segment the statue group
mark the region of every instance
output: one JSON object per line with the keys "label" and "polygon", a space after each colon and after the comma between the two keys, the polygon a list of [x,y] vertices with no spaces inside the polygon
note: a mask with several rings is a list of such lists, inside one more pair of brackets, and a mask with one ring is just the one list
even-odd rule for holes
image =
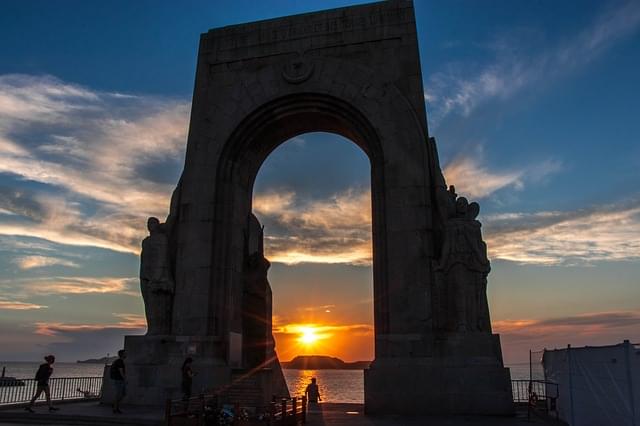
{"label": "statue group", "polygon": [[148,327],[147,335],[162,335],[171,333],[171,322],[175,285],[170,266],[169,253],[169,242],[166,224],[162,223],[155,217],[150,217],[147,222],[147,227],[150,235],[143,240],[142,245],[140,275],[141,292],[143,297]]}
{"label": "statue group", "polygon": [[443,331],[468,332],[491,332],[488,303],[486,294],[487,276],[490,271],[490,265],[487,255],[487,248],[481,233],[481,223],[476,219],[479,213],[479,205],[475,202],[469,203],[466,198],[457,196],[454,186],[450,186],[448,191],[443,190],[439,197],[442,219],[445,226],[440,258],[435,261],[434,267],[436,279],[435,286],[436,296],[441,302],[437,303],[436,320],[437,328]]}

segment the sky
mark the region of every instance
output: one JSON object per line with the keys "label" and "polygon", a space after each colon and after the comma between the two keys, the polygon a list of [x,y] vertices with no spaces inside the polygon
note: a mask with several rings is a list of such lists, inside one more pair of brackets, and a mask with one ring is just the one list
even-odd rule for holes
{"label": "sky", "polygon": [[[500,333],[506,363],[526,361],[530,349],[640,341],[640,54],[640,3],[636,1],[414,1],[429,131],[436,139],[445,176],[459,194],[480,203],[483,231],[492,264],[488,292],[494,331]],[[0,5],[0,326],[0,360],[36,360],[49,351],[68,361],[113,353],[122,346],[123,335],[146,332],[138,279],[139,249],[148,216],[166,217],[171,192],[182,172],[199,34],[220,26],[356,4],[353,0],[185,1],[4,1]],[[259,172],[254,192],[254,211],[265,226],[266,255],[273,262],[269,275],[274,297],[274,331],[281,360],[300,354],[326,354],[352,361],[373,358],[370,183],[368,158],[352,141],[327,133],[308,133],[287,141],[269,156]]]}

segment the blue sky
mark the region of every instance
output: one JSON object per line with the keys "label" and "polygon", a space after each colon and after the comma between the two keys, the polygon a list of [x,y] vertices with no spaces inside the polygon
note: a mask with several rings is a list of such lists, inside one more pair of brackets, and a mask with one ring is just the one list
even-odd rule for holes
{"label": "blue sky", "polygon": [[[615,343],[624,338],[640,340],[640,95],[640,3],[632,1],[490,1],[414,1],[430,134],[436,137],[446,179],[462,194],[481,203],[481,217],[493,267],[488,282],[494,328],[501,332],[507,361],[525,359],[528,347]],[[137,278],[139,241],[144,237],[146,216],[166,216],[169,198],[183,164],[199,34],[219,26],[355,4],[351,1],[273,1],[190,1],[180,5],[167,1],[105,2],[67,1],[4,1],[0,6],[0,179],[0,340],[0,359],[38,359],[44,352],[55,351],[65,360],[93,356],[117,350],[124,334],[144,331]],[[367,158],[354,144],[332,134],[305,134],[280,146],[267,160],[260,171],[254,195],[254,209],[265,225],[277,326],[317,320],[345,330],[372,327],[370,248],[369,169]],[[373,344],[370,334],[337,353],[346,359],[370,358]]]}

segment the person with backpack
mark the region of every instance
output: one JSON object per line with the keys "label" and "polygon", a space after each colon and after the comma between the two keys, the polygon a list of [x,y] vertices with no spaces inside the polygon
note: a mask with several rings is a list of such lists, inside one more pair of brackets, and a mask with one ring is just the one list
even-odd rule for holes
{"label": "person with backpack", "polygon": [[126,369],[124,361],[126,357],[126,353],[125,350],[118,350],[118,359],[113,362],[110,368],[110,377],[114,385],[115,393],[114,401],[112,406],[113,410],[113,413],[122,414],[120,407],[120,402],[126,394]]}
{"label": "person with backpack", "polygon": [[34,413],[32,407],[35,402],[40,396],[44,392],[49,409],[50,412],[59,410],[57,409],[59,408],[53,407],[50,396],[49,379],[53,372],[53,368],[52,366],[55,361],[55,357],[52,355],[48,355],[44,357],[46,363],[41,364],[35,376],[35,378],[37,385],[36,392],[29,404],[25,409],[27,412]]}

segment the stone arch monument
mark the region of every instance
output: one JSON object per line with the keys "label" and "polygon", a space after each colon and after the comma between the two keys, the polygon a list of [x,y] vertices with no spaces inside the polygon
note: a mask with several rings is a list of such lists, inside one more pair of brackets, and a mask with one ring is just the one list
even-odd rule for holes
{"label": "stone arch monument", "polygon": [[[319,131],[338,133],[360,146],[371,162],[372,190],[375,359],[365,374],[365,408],[368,413],[464,413],[509,414],[512,410],[510,375],[503,365],[499,338],[491,332],[486,295],[486,278],[490,268],[477,217],[478,205],[456,195],[453,187],[447,189],[438,161],[435,140],[428,135],[413,2],[394,0],[213,29],[201,36],[184,172],[173,195],[169,217],[161,228],[167,242],[166,263],[174,288],[163,292],[172,296],[172,311],[155,317],[149,329],[166,331],[126,337],[130,376],[130,401],[154,404],[179,393],[179,366],[185,356],[193,356],[200,372],[195,381],[195,391],[233,386],[237,372],[272,371],[263,390],[266,399],[282,381],[271,333],[271,295],[266,276],[269,265],[262,252],[262,228],[251,212],[253,182],[264,159],[281,143],[304,132]],[[155,293],[147,289],[146,304],[156,304]],[[250,320],[262,314],[263,322]]]}

